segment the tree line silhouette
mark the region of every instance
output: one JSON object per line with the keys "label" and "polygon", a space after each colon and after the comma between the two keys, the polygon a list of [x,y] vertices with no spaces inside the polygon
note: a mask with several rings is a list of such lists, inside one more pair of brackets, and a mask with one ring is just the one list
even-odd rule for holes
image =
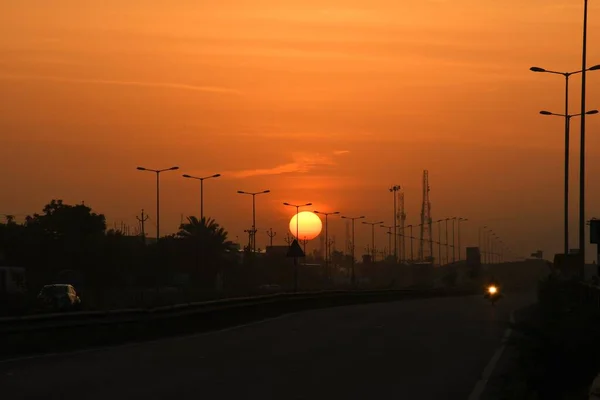
{"label": "tree line silhouette", "polygon": [[[9,217],[0,224],[0,265],[22,267],[26,269],[27,284],[31,297],[38,293],[43,285],[53,283],[72,283],[81,293],[89,306],[91,298],[100,307],[108,293],[153,290],[158,293],[165,288],[177,288],[179,297],[171,302],[256,293],[258,287],[267,284],[278,284],[285,288],[292,286],[293,262],[281,254],[277,257],[258,257],[245,248],[241,253],[236,246],[228,237],[228,232],[213,219],[190,216],[179,227],[178,232],[160,238],[159,242],[149,242],[141,236],[129,236],[117,229],[108,229],[105,215],[93,212],[92,208],[84,204],[67,204],[60,200],[53,200],[44,206],[42,212],[27,216],[22,224]],[[303,279],[306,287],[322,288],[322,271],[303,271]],[[123,306],[136,304],[131,299],[122,301]]]}

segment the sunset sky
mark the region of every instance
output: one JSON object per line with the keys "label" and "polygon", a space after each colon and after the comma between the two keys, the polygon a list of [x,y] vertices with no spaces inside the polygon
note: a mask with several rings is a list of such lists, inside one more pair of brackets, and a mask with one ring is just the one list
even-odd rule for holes
{"label": "sunset sky", "polygon": [[[3,0],[0,11],[0,213],[22,215],[37,212],[53,197],[72,203],[83,201],[108,217],[109,224],[122,221],[133,226],[142,207],[150,216],[148,234],[155,232],[155,180],[152,174],[135,170],[138,165],[150,168],[181,167],[161,175],[161,232],[174,233],[183,215],[199,215],[199,183],[180,177],[184,174],[203,176],[221,172],[223,177],[205,182],[205,212],[245,243],[244,229],[251,228],[251,198],[235,191],[272,191],[257,198],[258,247],[265,247],[271,226],[277,233],[275,243],[282,244],[289,219],[296,211],[281,204],[313,202],[313,210],[341,212],[348,216],[365,215],[368,221],[384,220],[390,226],[393,203],[388,188],[397,183],[405,188],[408,223],[419,224],[422,170],[429,169],[433,220],[457,215],[469,219],[463,226],[463,245],[477,245],[477,227],[488,224],[519,256],[542,248],[548,257],[562,250],[563,167],[564,123],[560,118],[539,116],[540,109],[563,113],[564,79],[559,76],[531,73],[529,67],[535,65],[561,71],[581,69],[582,1],[570,0],[307,0],[299,1],[277,0]],[[600,215],[600,115],[587,118],[587,218]],[[571,247],[577,247],[578,119],[572,121]],[[600,3],[590,1],[588,65],[600,63]],[[600,71],[588,74],[588,108],[600,108]],[[333,217],[328,225],[338,248],[344,248],[344,222]],[[356,226],[357,252],[370,243],[370,226]],[[580,77],[572,77],[572,113],[579,113]],[[383,229],[377,230],[379,246],[388,245]],[[587,258],[594,258],[595,248],[590,245]]]}

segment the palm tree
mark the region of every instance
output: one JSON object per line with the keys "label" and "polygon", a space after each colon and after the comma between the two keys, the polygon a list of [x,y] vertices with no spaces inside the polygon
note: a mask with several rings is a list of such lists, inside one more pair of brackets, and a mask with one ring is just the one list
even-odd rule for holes
{"label": "palm tree", "polygon": [[228,234],[226,230],[217,223],[214,219],[208,218],[199,219],[193,216],[187,217],[187,222],[180,225],[177,238],[193,246],[196,258],[197,269],[199,269],[201,258],[204,263],[216,268],[217,274],[220,273],[221,265],[225,260],[226,254],[237,252],[234,243],[227,238]]}
{"label": "palm tree", "polygon": [[187,218],[187,223],[181,224],[176,237],[183,239],[193,240],[200,243],[201,247],[213,254],[221,254],[234,250],[234,243],[228,240],[228,232],[213,219],[207,218],[198,219],[197,217],[191,216]]}

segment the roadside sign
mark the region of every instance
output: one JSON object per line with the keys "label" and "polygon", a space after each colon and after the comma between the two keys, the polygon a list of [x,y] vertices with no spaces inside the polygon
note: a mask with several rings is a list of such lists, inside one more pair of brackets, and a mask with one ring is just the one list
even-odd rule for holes
{"label": "roadside sign", "polygon": [[592,219],[590,222],[590,243],[596,244],[600,244],[600,220],[596,219]]}
{"label": "roadside sign", "polygon": [[297,240],[294,240],[291,244],[286,255],[286,257],[296,257],[294,258],[301,257],[305,257],[305,254],[298,242]]}

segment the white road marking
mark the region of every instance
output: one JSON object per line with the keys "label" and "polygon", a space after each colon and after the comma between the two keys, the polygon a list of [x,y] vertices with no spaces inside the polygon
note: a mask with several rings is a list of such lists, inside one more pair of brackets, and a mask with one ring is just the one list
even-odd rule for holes
{"label": "white road marking", "polygon": [[236,330],[282,319],[296,313],[292,312],[275,317],[252,322],[247,324],[237,325],[221,329],[192,334],[183,335],[168,337],[152,340],[129,343],[118,345],[97,347],[85,349],[66,352],[36,354],[34,355],[0,360],[0,364],[5,364],[15,362],[61,356],[68,356],[121,348],[125,348],[170,341],[174,341],[188,339]]}
{"label": "white road marking", "polygon": [[[502,345],[498,348],[486,366],[482,374],[482,378],[477,382],[474,388],[468,398],[468,400],[478,400],[480,399],[491,376],[506,347],[506,341],[510,336],[512,332],[510,327],[506,329],[503,338]],[[514,310],[510,314],[510,323],[514,324],[515,321],[514,316]]]}

